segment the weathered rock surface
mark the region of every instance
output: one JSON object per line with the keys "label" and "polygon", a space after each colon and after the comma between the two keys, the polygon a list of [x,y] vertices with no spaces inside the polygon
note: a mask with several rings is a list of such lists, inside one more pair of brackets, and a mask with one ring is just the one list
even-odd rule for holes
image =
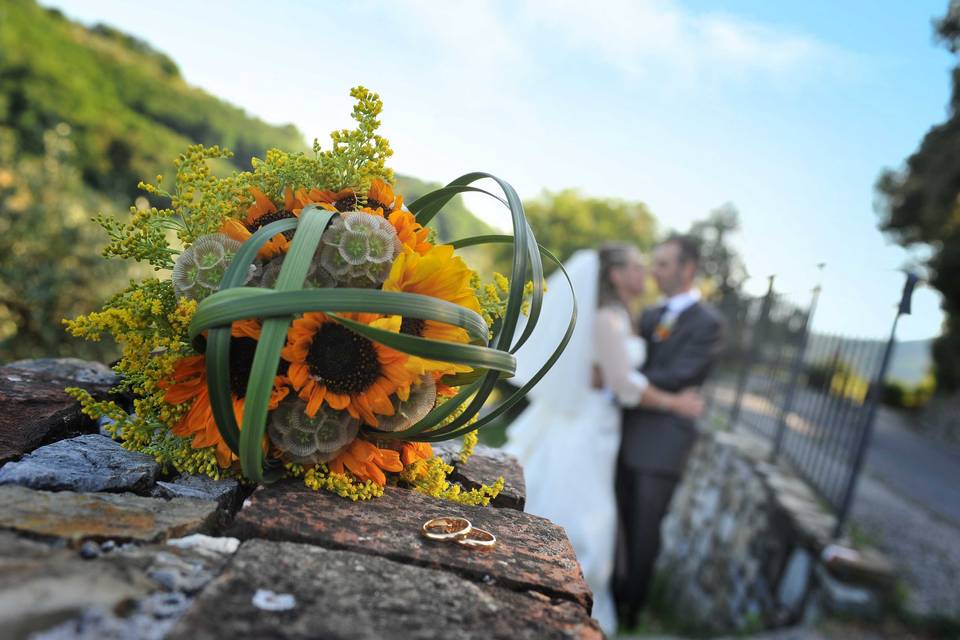
{"label": "weathered rock surface", "polygon": [[245,542],[222,575],[207,587],[191,609],[169,635],[170,640],[236,637],[279,638],[433,639],[438,638],[601,638],[599,629],[579,605],[533,592],[521,593],[469,581],[453,574],[405,564],[375,556],[344,551],[333,551],[301,544],[255,540]]}
{"label": "weathered rock surface", "polygon": [[[689,627],[716,633],[736,632],[759,623],[766,627],[778,624],[781,616],[778,586],[795,538],[789,519],[781,512],[773,495],[757,468],[758,463],[749,439],[740,446],[728,434],[704,435],[690,457],[684,477],[673,497],[669,511],[662,525],[662,549],[657,561],[658,606],[668,615],[679,616]],[[794,595],[792,602],[799,603],[803,597]]]}
{"label": "weathered rock surface", "polygon": [[183,497],[214,501],[222,508],[230,508],[237,498],[239,487],[238,480],[231,478],[216,480],[205,475],[193,474],[185,474],[170,482],[158,481],[153,495],[165,498]]}
{"label": "weathered rock surface", "polygon": [[461,447],[460,439],[433,444],[434,452],[455,469],[449,478],[467,489],[474,489],[483,484],[490,486],[503,476],[505,484],[503,490],[490,504],[495,507],[510,508],[522,511],[525,506],[526,491],[522,467],[515,457],[499,449],[479,444],[474,448],[474,453],[466,463],[461,463],[458,458]]}
{"label": "weathered rock surface", "polygon": [[37,373],[6,366],[0,368],[0,464],[19,457],[41,445],[76,433],[82,428],[83,422],[78,403],[62,390],[71,383],[62,379],[51,380]]}
{"label": "weathered rock surface", "polygon": [[55,638],[126,639],[162,638],[187,607],[191,596],[219,573],[230,554],[212,554],[189,547],[113,545],[96,559],[84,560],[74,551],[16,537],[8,532],[0,532],[0,624],[4,638],[30,637],[51,640]]}
{"label": "weathered rock surface", "polygon": [[117,442],[98,434],[87,434],[46,445],[23,457],[20,461],[8,463],[0,469],[0,484],[16,484],[37,489],[54,490],[66,490],[82,492],[115,491],[145,492],[153,486],[160,468],[151,456],[123,449]]}
{"label": "weathered rock surface", "polygon": [[481,484],[491,485],[500,477],[504,478],[505,483],[502,491],[490,504],[495,507],[508,508],[524,511],[526,497],[524,476],[521,465],[515,457],[495,448],[479,445],[466,463],[454,462],[454,472],[451,478],[468,489],[478,488]]}
{"label": "weathered rock surface", "polygon": [[[571,545],[562,528],[542,518],[510,509],[495,509],[465,506],[436,500],[412,491],[388,487],[383,497],[365,502],[351,502],[328,493],[312,491],[295,480],[258,488],[238,514],[229,533],[243,540],[256,538],[307,543],[333,549],[342,549],[380,556],[401,562],[452,571],[462,576],[514,589],[533,590],[579,603],[589,611],[592,604],[592,595],[584,580]],[[487,551],[470,550],[459,545],[438,543],[424,539],[420,534],[421,525],[428,518],[443,515],[461,516],[497,535],[498,545]]]}
{"label": "weathered rock surface", "polygon": [[0,487],[0,529],[13,530],[27,535],[61,539],[76,546],[88,539],[101,540],[111,539],[125,541],[154,542],[207,530],[214,520],[217,505],[209,501],[186,498],[175,498],[168,501],[129,494],[88,494],[69,492],[46,492],[13,485]]}
{"label": "weathered rock surface", "polygon": [[111,387],[117,384],[119,377],[108,365],[94,361],[88,361],[75,358],[42,358],[21,360],[9,363],[5,366],[12,368],[30,372],[48,378],[64,379],[74,382],[77,386],[91,385],[99,387]]}

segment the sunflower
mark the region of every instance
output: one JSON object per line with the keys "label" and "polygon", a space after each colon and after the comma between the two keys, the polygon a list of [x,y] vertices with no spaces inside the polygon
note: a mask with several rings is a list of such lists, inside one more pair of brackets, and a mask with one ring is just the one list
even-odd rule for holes
{"label": "sunflower", "polygon": [[330,198],[336,196],[330,192],[322,191],[314,187],[308,191],[302,188],[294,192],[289,187],[285,191],[285,209],[298,216],[304,207],[310,204],[314,204],[331,211],[338,211],[335,206],[331,203]]}
{"label": "sunflower", "polygon": [[[400,400],[409,398],[410,388],[428,369],[427,362],[376,343],[350,330],[322,312],[309,312],[292,324],[283,356],[290,364],[287,376],[300,397],[307,402],[306,413],[314,416],[324,402],[334,409],[345,410],[374,428],[379,424],[374,414],[393,415],[395,410],[389,396],[396,394]],[[401,324],[400,318],[364,313],[342,313],[342,317],[378,328],[398,332]]]}
{"label": "sunflower", "polygon": [[[254,203],[248,208],[246,218],[242,221],[232,218],[225,221],[220,228],[220,232],[240,242],[245,242],[255,231],[268,224],[279,220],[297,217],[299,211],[295,212],[288,207],[282,211],[278,210],[276,206],[268,197],[255,187],[250,187],[250,191],[254,198]],[[264,260],[268,260],[287,251],[292,233],[288,232],[274,236],[264,244],[258,253],[258,257]],[[288,187],[285,191],[285,199],[287,203],[292,202],[293,195]]]}
{"label": "sunflower", "polygon": [[403,200],[402,196],[394,194],[393,190],[387,183],[379,179],[375,179],[371,184],[366,200],[366,208],[375,211],[379,210],[381,215],[387,216],[395,211],[401,210],[403,205]]}
{"label": "sunflower", "polygon": [[344,451],[328,464],[328,468],[332,473],[343,474],[347,470],[360,481],[370,480],[383,487],[386,483],[386,477],[384,471],[398,472],[403,470],[404,465],[399,452],[388,449],[382,449],[365,440],[358,438]]}
{"label": "sunflower", "polygon": [[401,447],[400,456],[402,463],[406,466],[414,463],[420,460],[426,461],[433,457],[433,452],[432,447],[429,443],[421,442],[404,442]]}
{"label": "sunflower", "polygon": [[[195,355],[179,359],[170,382],[164,384],[165,392],[164,400],[170,404],[193,403],[190,409],[172,430],[175,435],[192,438],[191,447],[196,448],[215,446],[218,463],[226,469],[236,457],[222,438],[213,416],[208,392],[205,355]],[[244,400],[255,351],[260,335],[260,324],[253,319],[233,322],[231,329],[230,356],[230,386],[233,409],[237,423],[241,425],[244,408]],[[269,409],[276,409],[279,403],[290,392],[280,376],[276,376],[269,402]]]}
{"label": "sunflower", "polygon": [[[422,255],[408,248],[395,260],[390,273],[382,287],[384,291],[395,291],[422,294],[455,303],[480,313],[479,301],[470,283],[473,273],[462,259],[453,255],[453,246],[438,244]],[[400,331],[407,334],[434,340],[463,343],[470,342],[465,329],[445,323],[415,318],[403,318]],[[448,363],[431,363],[433,368],[445,374],[470,371],[469,367]]]}

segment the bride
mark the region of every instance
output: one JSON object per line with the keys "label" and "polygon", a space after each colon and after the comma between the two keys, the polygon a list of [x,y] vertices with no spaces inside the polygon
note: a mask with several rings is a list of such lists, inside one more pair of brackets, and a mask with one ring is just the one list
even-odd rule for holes
{"label": "bride", "polygon": [[[646,354],[644,341],[633,333],[629,305],[643,294],[646,277],[639,250],[630,244],[608,244],[597,250],[580,250],[565,265],[576,295],[578,310],[577,325],[565,352],[528,396],[531,405],[509,426],[506,450],[520,458],[527,483],[527,511],[547,518],[565,528],[594,596],[593,615],[607,634],[615,632],[617,617],[609,585],[613,570],[617,522],[614,477],[620,440],[621,407],[650,406],[695,418],[702,410],[702,401],[696,392],[668,393],[650,385],[639,371]],[[521,383],[529,379],[555,348],[567,326],[558,319],[569,316],[573,301],[560,271],[548,278],[548,290],[540,316],[545,330],[539,331],[517,352],[518,368],[516,377]]]}

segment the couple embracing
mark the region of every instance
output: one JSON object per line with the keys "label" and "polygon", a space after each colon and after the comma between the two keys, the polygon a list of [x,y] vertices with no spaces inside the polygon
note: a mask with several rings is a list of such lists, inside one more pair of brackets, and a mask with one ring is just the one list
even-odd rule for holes
{"label": "couple embracing", "polygon": [[[643,311],[636,323],[629,310],[644,292],[648,272],[639,249],[628,244],[608,244],[598,250],[578,251],[565,265],[578,300],[578,325],[562,357],[529,395],[530,405],[509,428],[506,449],[520,458],[527,482],[527,511],[550,519],[565,528],[594,595],[594,616],[608,634],[618,626],[633,627],[647,594],[654,562],[660,545],[660,525],[697,435],[696,421],[704,407],[697,390],[710,370],[722,340],[722,323],[717,312],[702,300],[693,285],[699,265],[699,250],[693,239],[674,235],[654,248],[650,269],[664,299]],[[553,320],[557,328],[518,351],[520,381],[534,373],[524,368],[543,362],[559,341],[561,321]],[[541,318],[565,318],[573,302],[559,271],[550,277]]]}

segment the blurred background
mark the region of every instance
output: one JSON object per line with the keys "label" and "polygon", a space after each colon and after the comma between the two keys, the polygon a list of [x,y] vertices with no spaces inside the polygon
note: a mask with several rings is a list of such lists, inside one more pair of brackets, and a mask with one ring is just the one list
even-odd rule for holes
{"label": "blurred background", "polygon": [[[233,149],[233,170],[272,147],[307,150],[312,140],[349,124],[349,87],[362,83],[384,98],[383,133],[392,143],[400,191],[407,201],[459,175],[478,169],[502,176],[518,188],[537,239],[561,258],[614,237],[647,250],[673,230],[700,237],[705,257],[701,288],[734,326],[723,367],[708,390],[711,420],[721,429],[744,428],[772,442],[839,517],[838,533],[859,536],[895,555],[922,548],[922,558],[907,563],[905,589],[938,594],[927,604],[937,619],[960,619],[960,208],[959,6],[946,0],[771,3],[754,0],[604,0],[596,2],[273,2],[139,3],[99,0],[0,1],[0,361],[70,355],[109,363],[119,355],[113,345],[70,339],[59,320],[96,309],[143,267],[103,261],[98,252],[107,240],[90,218],[158,204],[136,188],[139,180],[172,173],[172,160],[191,142]],[[508,212],[475,195],[455,202],[435,223],[442,240],[509,229]],[[911,512],[936,517],[938,535],[905,543],[897,530]],[[907,270],[920,277],[909,314],[898,314]],[[854,488],[861,472],[873,482],[875,503],[857,503]],[[502,266],[507,257],[487,251],[470,257],[476,268]],[[485,435],[488,445],[503,442],[502,424]]]}

